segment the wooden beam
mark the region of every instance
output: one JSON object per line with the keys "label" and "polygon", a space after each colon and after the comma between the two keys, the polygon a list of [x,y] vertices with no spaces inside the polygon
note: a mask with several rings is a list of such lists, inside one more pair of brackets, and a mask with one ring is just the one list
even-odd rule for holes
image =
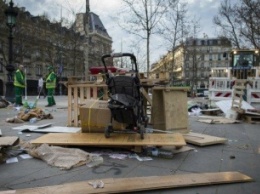
{"label": "wooden beam", "polygon": [[189,132],[191,133],[188,133],[183,135],[187,143],[188,143],[200,146],[204,146],[216,144],[226,143],[228,139],[214,136],[212,136],[204,134]]}
{"label": "wooden beam", "polygon": [[163,146],[169,145],[176,146],[180,146],[187,145],[185,141],[182,134],[178,133],[170,134],[145,134],[143,140],[141,139],[140,134],[113,133],[112,133],[110,138],[106,138],[103,133],[73,133],[75,134],[69,133],[49,133],[31,141],[32,144],[41,144],[45,143],[53,145],[66,145],[89,146],[97,145],[102,146],[148,146],[146,145]]}
{"label": "wooden beam", "polygon": [[140,88],[140,91],[149,103],[151,106],[152,104],[152,100],[148,94],[145,90],[144,88]]}
{"label": "wooden beam", "polygon": [[0,193],[1,194],[5,193],[28,194],[35,194],[42,193],[47,194],[60,193],[73,194],[78,193],[91,194],[95,194],[124,193],[151,190],[168,189],[173,188],[190,187],[210,185],[226,184],[235,183],[246,182],[250,182],[254,180],[246,175],[239,172],[216,172],[214,173],[200,173],[182,174],[163,176],[138,177],[128,178],[121,178],[113,179],[115,178],[102,179],[98,180],[104,183],[104,188],[94,188],[88,183],[98,181],[96,180],[92,180],[79,182],[68,183],[60,185],[49,186],[24,189],[4,191]]}

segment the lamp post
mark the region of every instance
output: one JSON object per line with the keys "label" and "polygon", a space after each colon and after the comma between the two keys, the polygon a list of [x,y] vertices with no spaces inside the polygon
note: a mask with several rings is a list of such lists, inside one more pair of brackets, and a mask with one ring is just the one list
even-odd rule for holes
{"label": "lamp post", "polygon": [[5,11],[6,19],[6,25],[8,26],[9,30],[9,36],[8,38],[9,42],[8,65],[6,65],[7,74],[6,91],[5,98],[7,101],[14,102],[15,97],[14,96],[13,76],[13,74],[14,70],[15,72],[15,68],[13,64],[13,29],[15,26],[17,14],[18,14],[16,10],[14,9],[12,0],[11,0],[8,7]]}

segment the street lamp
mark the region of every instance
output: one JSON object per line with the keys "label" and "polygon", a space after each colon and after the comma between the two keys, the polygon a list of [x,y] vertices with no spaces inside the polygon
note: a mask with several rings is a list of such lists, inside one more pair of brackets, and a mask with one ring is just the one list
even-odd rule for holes
{"label": "street lamp", "polygon": [[9,36],[8,38],[9,42],[8,65],[6,65],[6,70],[8,71],[7,76],[8,79],[6,83],[6,93],[5,98],[7,101],[14,102],[14,94],[13,77],[13,73],[15,70],[15,68],[13,64],[13,29],[15,26],[17,14],[18,14],[16,10],[14,9],[12,0],[11,0],[8,7],[5,11],[6,19],[6,24],[9,28]]}

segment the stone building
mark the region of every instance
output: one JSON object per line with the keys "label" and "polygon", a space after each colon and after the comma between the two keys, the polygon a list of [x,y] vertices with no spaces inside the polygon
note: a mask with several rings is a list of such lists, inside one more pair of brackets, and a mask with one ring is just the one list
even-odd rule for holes
{"label": "stone building", "polygon": [[197,90],[205,88],[208,88],[208,81],[211,71],[212,67],[229,67],[229,60],[228,55],[224,54],[230,52],[232,48],[231,43],[228,39],[224,38],[188,38],[184,43],[179,45],[172,51],[170,51],[160,59],[157,63],[153,64],[151,71],[152,77],[156,78],[160,72],[170,72],[171,78],[171,84],[174,85],[190,86],[193,90]]}
{"label": "stone building", "polygon": [[[94,13],[90,12],[89,5],[89,0],[86,0],[86,13],[81,13],[77,14],[76,19],[71,28],[63,27],[60,22],[52,22],[45,16],[33,16],[23,8],[17,8],[18,14],[16,26],[13,33],[14,37],[13,46],[13,57],[15,66],[18,64],[23,64],[26,69],[28,92],[29,95],[33,95],[37,94],[37,81],[41,75],[44,77],[47,73],[47,65],[53,65],[60,80],[67,80],[68,77],[75,76],[86,78],[86,75],[90,66],[99,66],[101,61],[100,59],[103,54],[111,52],[112,46],[112,40],[98,16]],[[9,30],[5,23],[5,18],[4,11],[8,5],[2,0],[0,0],[0,95],[5,95],[5,83],[7,79],[5,65],[8,64],[8,42]],[[57,87],[57,93],[66,93],[66,87]]]}

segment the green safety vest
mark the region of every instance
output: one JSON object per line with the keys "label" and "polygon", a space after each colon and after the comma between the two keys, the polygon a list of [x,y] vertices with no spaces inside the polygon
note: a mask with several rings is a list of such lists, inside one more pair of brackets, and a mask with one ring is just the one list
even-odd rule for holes
{"label": "green safety vest", "polygon": [[15,74],[14,79],[14,86],[19,87],[25,88],[25,84],[21,84],[18,80],[18,76],[20,76],[21,79],[24,80],[24,77],[20,70],[18,69]]}
{"label": "green safety vest", "polygon": [[[46,80],[46,88],[48,89],[57,87],[56,86],[56,77],[54,72],[51,72],[48,76]],[[54,77],[52,81],[51,80],[52,75]],[[49,80],[51,81],[48,81]]]}

